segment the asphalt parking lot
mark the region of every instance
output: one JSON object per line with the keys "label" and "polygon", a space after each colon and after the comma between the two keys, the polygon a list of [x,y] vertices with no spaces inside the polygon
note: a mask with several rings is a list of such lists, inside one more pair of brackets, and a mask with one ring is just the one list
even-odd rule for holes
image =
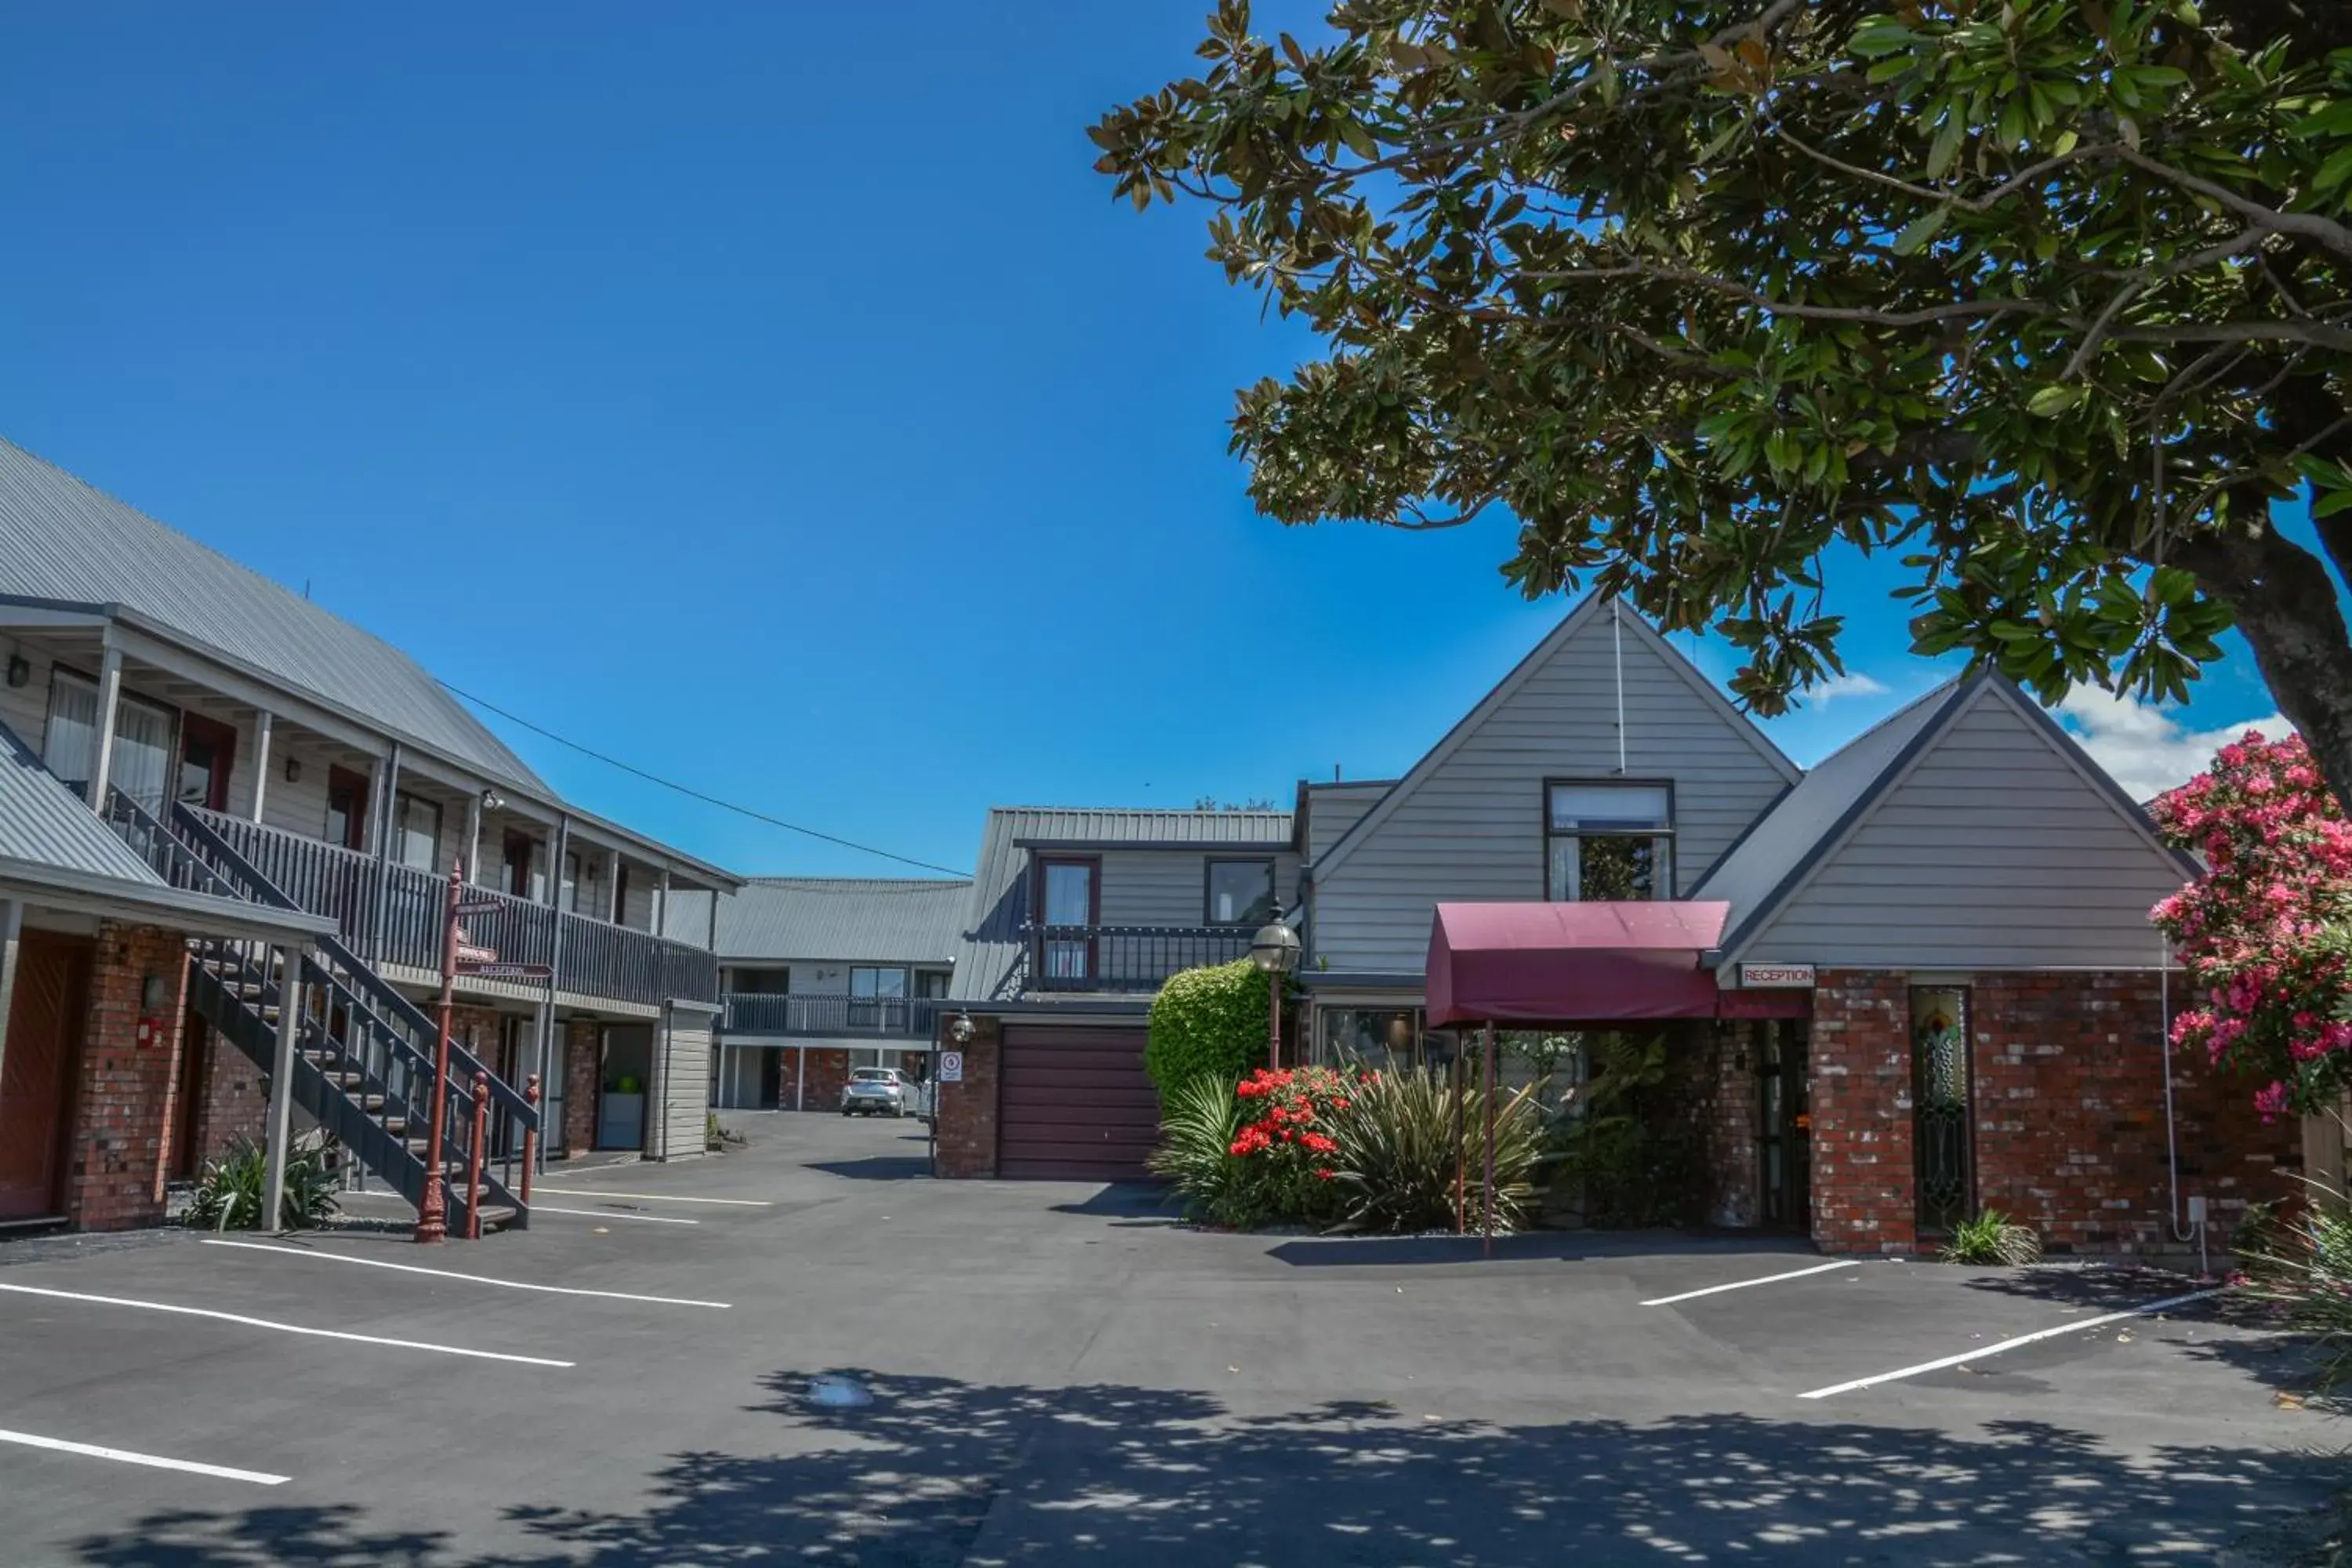
{"label": "asphalt parking lot", "polygon": [[914,1123],[735,1114],[751,1149],[679,1166],[611,1165],[550,1175],[530,1232],[427,1250],[374,1233],[226,1247],[184,1233],[0,1246],[0,1558],[12,1564],[968,1563],[1317,1563],[2204,1562],[2242,1533],[2320,1503],[2340,1473],[2341,1422],[2277,1397],[2300,1377],[2295,1350],[2227,1295],[2119,1317],[2195,1290],[2174,1277],[2104,1269],[1979,1271],[1882,1261],[1832,1265],[1795,1243],[1642,1236],[1517,1237],[1483,1259],[1475,1242],[1244,1237],[1191,1231],[1134,1193],[1071,1184],[930,1183]]}

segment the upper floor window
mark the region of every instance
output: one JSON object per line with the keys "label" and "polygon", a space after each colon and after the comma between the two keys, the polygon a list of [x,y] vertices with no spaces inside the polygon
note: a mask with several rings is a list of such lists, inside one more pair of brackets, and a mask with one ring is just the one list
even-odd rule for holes
{"label": "upper floor window", "polygon": [[1248,860],[1213,860],[1206,867],[1206,924],[1262,926],[1273,919],[1275,893],[1275,863],[1269,859]]}
{"label": "upper floor window", "polygon": [[1674,891],[1672,787],[1664,784],[1608,783],[1549,784],[1547,803],[1547,897],[1557,901],[1617,901],[1671,898]]}
{"label": "upper floor window", "polygon": [[88,783],[97,726],[98,689],[95,680],[56,668],[52,672],[43,751],[43,763],[59,779],[75,786]]}
{"label": "upper floor window", "polygon": [[394,859],[404,867],[429,872],[438,870],[436,863],[442,824],[442,807],[436,803],[404,793],[394,794],[394,834],[393,843]]}

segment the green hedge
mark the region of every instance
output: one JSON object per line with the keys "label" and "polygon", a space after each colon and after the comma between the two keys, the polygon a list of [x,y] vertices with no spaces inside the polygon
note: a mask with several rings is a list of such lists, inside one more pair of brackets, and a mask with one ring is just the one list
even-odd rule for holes
{"label": "green hedge", "polygon": [[1182,972],[1167,980],[1151,1008],[1145,1063],[1164,1107],[1182,1086],[1204,1076],[1216,1076],[1229,1086],[1266,1061],[1268,976],[1246,958],[1228,963]]}

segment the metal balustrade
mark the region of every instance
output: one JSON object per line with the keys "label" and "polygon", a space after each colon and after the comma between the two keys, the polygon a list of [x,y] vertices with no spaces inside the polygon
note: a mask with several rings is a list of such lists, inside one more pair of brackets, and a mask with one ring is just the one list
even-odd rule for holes
{"label": "metal balustrade", "polygon": [[1186,969],[1224,963],[1247,955],[1253,932],[1247,926],[1163,927],[1033,925],[1025,929],[1028,942],[1026,987],[1035,992],[1156,993],[1169,977]]}
{"label": "metal balustrade", "polygon": [[934,1037],[940,1014],[957,1005],[942,999],[727,993],[721,1027],[729,1037],[872,1037],[877,1038],[928,1041]]}

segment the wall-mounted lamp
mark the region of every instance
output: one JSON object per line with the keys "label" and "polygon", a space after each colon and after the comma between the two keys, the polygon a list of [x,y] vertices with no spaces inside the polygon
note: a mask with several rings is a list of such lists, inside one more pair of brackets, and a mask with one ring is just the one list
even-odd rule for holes
{"label": "wall-mounted lamp", "polygon": [[163,974],[150,973],[143,977],[141,996],[142,1012],[150,1016],[160,1016],[167,1007],[171,1000],[169,982]]}
{"label": "wall-mounted lamp", "polygon": [[20,655],[12,654],[6,662],[5,672],[5,682],[10,689],[21,689],[28,684],[31,672],[30,662]]}
{"label": "wall-mounted lamp", "polygon": [[950,1024],[948,1032],[950,1038],[960,1047],[968,1046],[975,1033],[975,1026],[969,1014],[966,1010],[961,1013]]}
{"label": "wall-mounted lamp", "polygon": [[289,757],[286,763],[284,772],[286,782],[295,784],[300,781],[302,770],[299,759]]}
{"label": "wall-mounted lamp", "polygon": [[487,812],[492,812],[503,809],[507,804],[507,800],[493,788],[486,788],[481,792],[480,800],[483,810]]}

